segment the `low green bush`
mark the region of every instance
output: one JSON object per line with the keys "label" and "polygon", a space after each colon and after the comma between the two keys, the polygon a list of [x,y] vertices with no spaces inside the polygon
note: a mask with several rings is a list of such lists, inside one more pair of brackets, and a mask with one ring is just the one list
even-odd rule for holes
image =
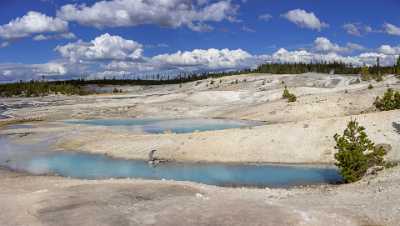
{"label": "low green bush", "polygon": [[290,94],[288,98],[288,102],[296,102],[297,98],[294,94]]}
{"label": "low green bush", "polygon": [[287,87],[288,86],[285,86],[282,96],[283,99],[287,99],[289,103],[290,102],[296,102],[297,98],[294,94],[290,93]]}
{"label": "low green bush", "polygon": [[290,94],[289,90],[288,90],[287,86],[285,86],[282,96],[283,99],[285,99],[289,98]]}
{"label": "low green bush", "polygon": [[346,129],[344,130],[343,135],[335,134],[334,137],[336,144],[335,148],[338,152],[334,156],[336,160],[336,165],[339,169],[341,175],[346,183],[354,182],[360,180],[366,173],[369,168],[376,166],[385,166],[384,156],[385,156],[387,151],[382,146],[375,146],[373,142],[370,140],[365,132],[365,128],[359,125],[359,123],[355,120],[351,120],[348,124]]}
{"label": "low green bush", "polygon": [[378,109],[382,111],[387,111],[391,110],[400,109],[400,92],[398,91],[395,92],[393,89],[389,88],[384,94],[383,97],[376,97],[375,101],[374,102],[374,106]]}

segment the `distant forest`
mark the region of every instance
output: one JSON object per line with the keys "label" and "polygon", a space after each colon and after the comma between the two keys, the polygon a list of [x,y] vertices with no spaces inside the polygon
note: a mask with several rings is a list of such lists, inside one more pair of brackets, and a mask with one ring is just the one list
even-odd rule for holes
{"label": "distant forest", "polygon": [[363,80],[376,79],[377,81],[381,80],[381,76],[387,74],[400,74],[400,56],[395,65],[386,67],[380,66],[378,58],[376,65],[371,67],[357,67],[339,62],[327,63],[328,62],[318,63],[268,63],[260,65],[255,70],[247,69],[238,71],[224,72],[181,73],[175,76],[166,76],[158,74],[149,77],[149,79],[105,79],[87,80],[83,79],[60,81],[47,81],[43,80],[37,81],[21,81],[16,83],[4,84],[0,84],[0,96],[5,97],[20,96],[31,97],[44,96],[52,94],[77,95],[86,95],[94,92],[84,88],[88,85],[96,85],[100,86],[111,85],[155,85],[178,84],[211,78],[216,78],[240,74],[255,73],[288,74],[297,74],[310,72],[338,74],[361,74]]}
{"label": "distant forest", "polygon": [[[15,96],[32,97],[45,96],[53,94],[74,95],[85,95],[92,94],[95,92],[85,87],[91,85],[105,86],[108,85],[140,85],[144,86],[151,85],[157,85],[178,84],[211,78],[216,78],[233,75],[249,73],[253,71],[245,68],[245,70],[226,72],[220,72],[216,73],[211,72],[197,73],[182,73],[175,76],[168,76],[158,75],[150,76],[150,79],[118,79],[114,78],[108,79],[107,78],[90,80],[80,79],[73,80],[55,81],[36,80],[28,81],[23,81],[12,83],[0,84],[0,97],[11,97]],[[120,92],[117,88],[112,92]]]}
{"label": "distant forest", "polygon": [[369,67],[357,67],[339,62],[334,62],[332,63],[303,63],[283,64],[277,63],[263,64],[253,71],[259,73],[284,74],[298,74],[310,72],[322,73],[341,74],[360,74],[366,68],[370,74],[396,74],[396,66],[381,67],[378,62],[375,66]]}

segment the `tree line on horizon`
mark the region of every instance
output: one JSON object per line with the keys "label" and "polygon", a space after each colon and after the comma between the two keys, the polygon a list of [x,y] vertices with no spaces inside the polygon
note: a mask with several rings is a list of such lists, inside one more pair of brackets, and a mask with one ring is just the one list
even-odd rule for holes
{"label": "tree line on horizon", "polygon": [[235,71],[190,73],[181,73],[175,76],[155,74],[148,79],[121,79],[113,78],[93,79],[89,80],[85,79],[78,79],[58,81],[35,80],[29,81],[21,81],[13,83],[0,84],[0,96],[5,97],[20,96],[31,97],[44,96],[53,94],[74,95],[86,95],[94,92],[84,87],[88,85],[96,85],[100,86],[111,85],[156,85],[179,84],[211,78],[216,78],[241,74],[254,73],[287,74],[298,74],[310,72],[320,73],[341,74],[361,74],[365,79],[373,78],[387,74],[396,74],[400,75],[400,56],[394,66],[380,66],[378,57],[377,64],[369,67],[365,66],[355,66],[339,62],[302,63],[267,63],[260,65],[255,69],[247,69]]}
{"label": "tree line on horizon", "polygon": [[339,74],[362,74],[366,72],[373,75],[376,74],[384,75],[387,74],[400,74],[400,56],[399,56],[395,65],[391,66],[381,66],[379,57],[377,59],[375,65],[371,66],[355,66],[351,64],[347,64],[342,62],[328,62],[306,63],[269,63],[263,64],[257,67],[253,72],[260,73],[283,74],[298,74],[312,72],[318,73]]}

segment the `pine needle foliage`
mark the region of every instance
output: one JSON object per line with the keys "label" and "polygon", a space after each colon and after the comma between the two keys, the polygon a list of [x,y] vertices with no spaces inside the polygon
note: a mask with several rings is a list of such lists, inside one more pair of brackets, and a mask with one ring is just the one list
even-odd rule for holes
{"label": "pine needle foliage", "polygon": [[364,127],[360,126],[356,120],[351,120],[348,124],[346,129],[344,130],[343,135],[335,134],[334,137],[336,144],[335,148],[338,152],[334,156],[336,160],[336,165],[339,169],[341,175],[346,183],[354,182],[360,180],[366,173],[369,168],[375,166],[382,166],[385,164],[384,159],[384,155],[386,154],[386,150],[382,147],[376,147],[372,141],[368,138]]}
{"label": "pine needle foliage", "polygon": [[376,97],[374,104],[374,106],[378,109],[382,111],[387,111],[391,110],[400,109],[400,92],[398,91],[394,91],[394,90],[390,88],[384,93],[383,97]]}

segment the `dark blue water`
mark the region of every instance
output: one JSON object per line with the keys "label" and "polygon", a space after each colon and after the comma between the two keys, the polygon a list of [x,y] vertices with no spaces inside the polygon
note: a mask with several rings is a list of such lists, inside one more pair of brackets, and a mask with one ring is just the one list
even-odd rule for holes
{"label": "dark blue water", "polygon": [[258,122],[238,120],[214,119],[94,119],[92,120],[74,120],[64,121],[67,123],[76,124],[80,124],[96,126],[121,127],[125,127],[127,129],[142,131],[146,133],[163,133],[167,131],[175,133],[189,133],[197,131],[207,131],[218,130],[247,127],[260,125],[262,124]]}
{"label": "dark blue water", "polygon": [[10,161],[5,165],[11,168],[27,171],[34,174],[54,174],[67,177],[87,179],[130,178],[154,179],[157,180],[163,179],[181,181],[192,181],[211,185],[236,187],[240,186],[251,187],[289,187],[299,185],[322,184],[334,184],[340,182],[342,179],[335,168],[324,168],[301,166],[275,165],[232,164],[212,163],[170,163],[160,164],[155,167],[149,165],[146,161],[113,159],[102,155],[98,155],[69,152],[60,152],[56,153],[41,155],[30,158],[21,158],[24,160]]}

